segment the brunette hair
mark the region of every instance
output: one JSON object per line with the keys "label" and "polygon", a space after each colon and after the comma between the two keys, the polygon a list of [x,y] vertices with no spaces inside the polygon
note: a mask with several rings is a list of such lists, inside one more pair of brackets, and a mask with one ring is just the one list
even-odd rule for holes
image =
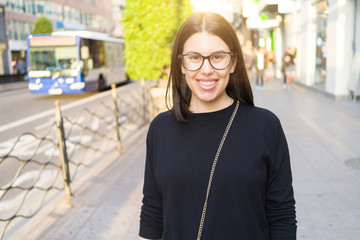
{"label": "brunette hair", "polygon": [[[191,97],[191,92],[184,78],[181,68],[181,64],[179,55],[183,53],[184,44],[193,34],[201,32],[206,32],[219,37],[227,44],[231,52],[235,54],[234,57],[236,61],[235,71],[230,76],[229,82],[226,91],[229,96],[233,98],[253,106],[253,96],[249,80],[247,74],[239,41],[233,28],[227,20],[219,14],[213,13],[195,13],[188,18],[181,26],[176,36],[173,46],[169,79],[166,92],[166,104],[169,110],[175,115],[177,120],[182,122],[186,121],[186,116],[192,113],[189,108]],[[169,107],[170,97],[170,90],[172,90],[172,108]]]}

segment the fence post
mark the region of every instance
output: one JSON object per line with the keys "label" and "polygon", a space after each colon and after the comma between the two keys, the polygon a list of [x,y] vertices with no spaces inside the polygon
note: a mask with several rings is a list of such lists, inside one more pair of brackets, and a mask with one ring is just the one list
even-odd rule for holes
{"label": "fence post", "polygon": [[147,91],[145,84],[145,80],[142,78],[140,82],[141,82],[141,89],[143,105],[143,112],[144,122],[145,124],[149,122],[147,111],[148,104],[147,101],[147,93],[146,89]]}
{"label": "fence post", "polygon": [[60,103],[57,99],[57,101],[55,101],[55,117],[56,121],[57,133],[59,152],[59,156],[61,164],[64,186],[66,193],[69,198],[72,196],[70,185],[71,180],[70,177],[68,162],[67,149],[66,151],[65,136],[63,122],[62,116],[61,114]]}
{"label": "fence post", "polygon": [[114,84],[111,85],[112,91],[112,95],[114,106],[114,111],[113,111],[115,123],[115,128],[117,140],[117,149],[120,153],[122,150],[121,137],[120,133],[120,129],[118,117],[118,109],[117,100],[118,102],[116,91],[116,85]]}

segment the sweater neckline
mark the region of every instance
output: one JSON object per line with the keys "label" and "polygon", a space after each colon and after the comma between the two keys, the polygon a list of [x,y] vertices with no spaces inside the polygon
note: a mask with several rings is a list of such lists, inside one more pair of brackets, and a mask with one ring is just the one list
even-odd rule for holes
{"label": "sweater neckline", "polygon": [[187,119],[190,121],[194,121],[208,119],[212,119],[226,117],[233,112],[233,108],[234,109],[236,104],[236,100],[234,100],[232,104],[227,107],[213,112],[197,113],[193,113],[189,115],[188,115]]}

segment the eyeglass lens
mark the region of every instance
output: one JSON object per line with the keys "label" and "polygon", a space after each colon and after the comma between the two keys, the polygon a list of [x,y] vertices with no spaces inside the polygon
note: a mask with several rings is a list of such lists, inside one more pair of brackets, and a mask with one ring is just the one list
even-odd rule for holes
{"label": "eyeglass lens", "polygon": [[183,65],[187,70],[194,71],[200,69],[204,62],[206,58],[208,59],[212,67],[218,70],[224,69],[228,67],[231,61],[231,54],[229,53],[215,53],[208,56],[203,56],[199,54],[186,54],[182,56],[182,61]]}

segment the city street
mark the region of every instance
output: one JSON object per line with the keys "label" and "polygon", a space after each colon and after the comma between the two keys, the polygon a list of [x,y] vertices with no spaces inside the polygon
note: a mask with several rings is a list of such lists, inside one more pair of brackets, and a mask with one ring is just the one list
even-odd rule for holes
{"label": "city street", "polygon": [[[265,86],[262,90],[254,89],[255,104],[260,107],[264,107],[274,112],[281,120],[289,145],[293,175],[298,225],[298,239],[321,240],[337,240],[341,239],[356,240],[360,237],[360,168],[360,103],[342,100],[336,101],[324,95],[296,85],[289,91],[283,90],[280,82],[276,81],[273,86]],[[76,240],[95,239],[116,239],[137,240],[139,214],[142,196],[142,183],[144,163],[146,126],[124,142],[124,152],[120,155],[115,151],[107,155],[82,178],[72,183],[74,197],[69,203],[61,193],[37,215],[28,221],[24,221],[16,230],[12,230],[10,235],[5,235],[5,239],[24,239],[33,240],[72,239]]]}
{"label": "city street", "polygon": [[[279,118],[288,143],[296,207],[297,240],[360,240],[360,0],[277,0],[201,0],[153,1],[119,0],[34,1],[0,0],[0,116],[0,240],[138,240],[146,150],[146,137],[151,120],[180,99],[181,113],[192,110],[200,113],[216,111],[230,102],[229,96],[236,96],[249,103],[248,74],[256,107],[268,109]],[[274,202],[281,207],[290,202],[293,211],[293,197],[284,193],[290,201],[280,197],[286,186],[290,190],[289,162],[266,160],[263,156],[277,144],[269,136],[269,125],[262,124],[261,116],[250,119],[253,127],[246,125],[249,135],[243,131],[235,135],[243,140],[234,140],[237,153],[230,151],[238,168],[225,165],[223,175],[230,184],[221,184],[239,189],[240,182],[248,192],[235,191],[238,200],[231,202],[234,198],[216,191],[220,213],[210,208],[210,216],[223,216],[227,211],[239,223],[233,232],[223,220],[203,227],[216,231],[220,237],[206,231],[203,238],[242,238],[246,231],[263,236],[267,234],[267,225],[279,229],[284,227],[272,223],[282,213],[273,210]],[[197,141],[194,132],[186,126],[173,136],[168,134],[178,127],[162,132],[176,142],[174,150],[164,144],[152,144],[157,151],[155,164],[150,164],[155,177],[149,177],[159,186],[158,174],[165,183],[157,196],[176,200],[176,206],[180,204],[179,191],[184,199],[201,199],[176,189],[188,183],[176,179],[186,179],[194,192],[199,193],[190,178],[179,172],[180,168],[200,180],[203,167],[197,160],[211,152],[213,142],[209,136],[204,143]],[[183,177],[177,178],[167,172],[167,164],[159,164],[159,155],[170,161],[169,168]],[[264,202],[268,218],[265,222],[254,204]],[[250,153],[259,164],[238,147],[241,142],[246,150],[253,149]],[[247,182],[241,172],[233,169],[243,169],[253,178]],[[155,131],[154,139],[172,144]],[[237,154],[254,168],[248,168],[236,158]],[[186,215],[186,224],[176,224],[190,227],[188,219],[194,220],[198,217]],[[173,151],[189,155],[178,155],[179,162],[174,161]],[[207,121],[214,123],[216,118],[210,118],[196,130],[206,126]],[[165,103],[166,86],[172,86],[167,93],[168,107]],[[244,211],[233,212],[239,203]],[[253,231],[244,224],[259,227]],[[183,136],[197,142],[182,141]],[[194,170],[194,161],[201,170]],[[163,224],[169,227],[174,219]],[[158,128],[165,130],[167,122]],[[206,134],[218,135],[212,130]],[[193,200],[190,205],[196,209]],[[184,164],[183,159],[192,163]]]}

